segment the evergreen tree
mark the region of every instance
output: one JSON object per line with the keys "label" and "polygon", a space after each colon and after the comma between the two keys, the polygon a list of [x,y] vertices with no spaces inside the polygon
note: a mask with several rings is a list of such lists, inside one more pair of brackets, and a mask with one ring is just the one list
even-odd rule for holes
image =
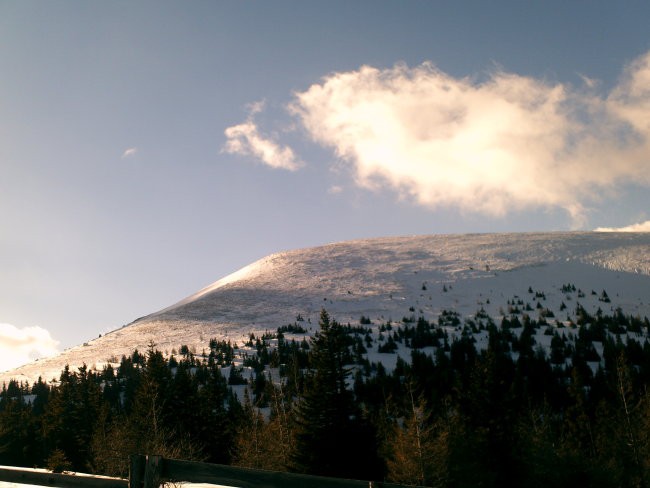
{"label": "evergreen tree", "polygon": [[101,403],[101,392],[95,375],[87,371],[86,364],[78,369],[78,373],[71,373],[67,365],[61,375],[59,385],[51,391],[43,417],[43,432],[48,450],[51,454],[56,451],[57,459],[62,456],[74,471],[87,471],[91,463],[91,442]]}
{"label": "evergreen tree", "polygon": [[597,461],[597,448],[593,422],[589,410],[589,404],[582,377],[574,367],[571,371],[571,378],[567,391],[568,397],[563,420],[559,448],[560,460],[564,481],[585,486],[593,486],[598,479],[602,480],[603,471]]}
{"label": "evergreen tree", "polygon": [[32,406],[24,401],[23,395],[13,398],[5,398],[0,413],[0,464],[4,465],[28,467],[43,464],[43,455],[41,447],[41,440],[39,419],[34,415]]}
{"label": "evergreen tree", "polygon": [[196,406],[197,414],[200,419],[199,430],[197,434],[197,441],[201,446],[209,462],[227,464],[231,462],[231,447],[234,441],[236,425],[239,425],[242,412],[241,406],[232,392],[228,388],[227,381],[222,375],[218,367],[213,362],[212,366],[200,367],[197,373],[206,376],[202,387],[198,392],[198,402]]}
{"label": "evergreen tree", "polygon": [[343,360],[348,354],[347,339],[343,327],[335,321],[331,321],[326,311],[322,309],[319,323],[320,327],[312,342],[310,356],[311,373],[306,378],[304,390],[296,408],[296,437],[293,455],[293,468],[306,473],[327,476],[363,479],[372,479],[381,476],[374,433],[362,418],[359,409],[355,407],[352,394],[346,387],[346,380],[350,373]]}

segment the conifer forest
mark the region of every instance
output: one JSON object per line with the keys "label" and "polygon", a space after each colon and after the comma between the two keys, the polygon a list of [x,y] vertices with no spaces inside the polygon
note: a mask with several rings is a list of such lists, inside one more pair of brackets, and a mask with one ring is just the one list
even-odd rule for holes
{"label": "conifer forest", "polygon": [[[209,350],[197,352],[179,344],[179,351],[166,357],[152,341],[148,350],[122,357],[118,367],[64,369],[56,382],[6,383],[0,396],[0,464],[127,476],[129,454],[138,453],[256,468],[437,487],[477,487],[646,486],[650,480],[650,347],[647,318],[627,316],[620,310],[592,315],[578,305],[568,326],[548,324],[544,314],[512,309],[497,321],[480,311],[469,319],[452,312],[442,312],[437,324],[410,315],[399,322],[374,323],[363,316],[356,325],[340,324],[323,309],[316,334],[307,337],[300,316],[296,322],[260,336],[251,335],[245,345],[210,339]],[[550,348],[541,347],[534,338],[541,333],[551,337]],[[401,347],[410,348],[409,361],[394,352]],[[483,345],[477,344],[477,333],[486,339]]]}

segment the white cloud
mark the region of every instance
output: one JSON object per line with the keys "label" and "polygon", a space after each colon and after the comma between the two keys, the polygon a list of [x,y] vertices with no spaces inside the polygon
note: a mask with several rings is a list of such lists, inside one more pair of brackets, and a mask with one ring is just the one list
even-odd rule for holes
{"label": "white cloud", "polygon": [[252,117],[264,109],[264,102],[258,102],[249,105],[249,117],[244,123],[226,128],[224,132],[227,138],[223,151],[228,153],[255,157],[270,167],[294,171],[300,168],[302,164],[289,146],[282,146],[269,137],[262,135]]}
{"label": "white cloud", "polygon": [[[650,185],[650,57],[650,52],[627,67],[619,84],[605,97],[596,93],[597,82],[584,77],[585,83],[578,88],[500,71],[492,72],[485,81],[449,76],[428,63],[412,68],[400,64],[387,70],[365,66],[355,71],[333,73],[305,91],[297,93],[290,109],[316,143],[333,149],[341,160],[348,165],[358,186],[373,189],[389,187],[426,207],[456,206],[465,211],[499,215],[526,208],[562,208],[570,214],[575,224],[582,224],[589,204],[626,182]],[[254,131],[251,122],[240,126],[239,132]]]}
{"label": "white cloud", "polygon": [[4,323],[0,323],[0,371],[4,371],[27,363],[37,358],[49,356],[58,353],[57,347],[59,342],[53,339],[48,331],[40,327],[29,327],[19,328],[13,325]]}
{"label": "white cloud", "polygon": [[582,74],[578,74],[578,75],[582,80],[586,88],[593,89],[598,87],[600,83],[599,80],[592,78]]}
{"label": "white cloud", "polygon": [[123,153],[121,157],[123,159],[128,158],[134,156],[137,152],[138,151],[137,147],[133,147],[126,149]]}
{"label": "white cloud", "polygon": [[337,185],[333,185],[328,189],[328,193],[331,194],[339,194],[343,192],[343,188],[342,187]]}
{"label": "white cloud", "polygon": [[607,227],[601,227],[594,230],[597,232],[650,232],[650,220],[644,222],[622,227],[617,228]]}

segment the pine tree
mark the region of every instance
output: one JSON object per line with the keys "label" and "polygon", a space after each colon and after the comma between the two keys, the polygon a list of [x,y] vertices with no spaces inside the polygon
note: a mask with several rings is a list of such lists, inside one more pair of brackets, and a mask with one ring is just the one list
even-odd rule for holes
{"label": "pine tree", "polygon": [[14,398],[3,397],[2,408],[0,412],[0,464],[5,465],[29,467],[40,464],[43,460],[42,456],[40,426],[39,420],[33,412],[32,406],[23,399],[22,394]]}
{"label": "pine tree", "polygon": [[331,321],[326,311],[322,309],[320,319],[320,330],[313,338],[310,355],[310,364],[311,372],[306,378],[304,390],[296,408],[296,429],[295,448],[293,452],[293,468],[301,472],[326,476],[366,479],[376,478],[380,472],[374,433],[362,418],[361,413],[354,405],[352,393],[346,388],[346,380],[351,373],[345,364],[344,358],[349,355],[346,335],[342,326],[335,321]]}
{"label": "pine tree", "polygon": [[234,441],[236,426],[240,424],[241,406],[232,392],[228,388],[227,381],[222,375],[218,366],[213,362],[211,366],[200,368],[198,372],[205,376],[203,386],[198,392],[197,415],[201,419],[200,428],[197,437],[209,462],[227,464],[231,462],[231,447]]}
{"label": "pine tree", "polygon": [[78,373],[71,373],[67,365],[61,375],[59,385],[50,392],[49,399],[43,417],[43,431],[48,452],[60,451],[70,465],[71,469],[78,471],[87,470],[91,461],[91,442],[96,421],[100,410],[101,398],[101,392],[94,374],[89,372],[84,364],[78,369]]}
{"label": "pine tree", "polygon": [[[576,368],[571,369],[571,380],[567,389],[568,397],[568,403],[564,412],[559,449],[559,455],[566,481],[584,485],[593,484],[595,480],[602,478],[600,466],[597,461],[597,448],[593,422],[589,410],[589,404],[582,377]],[[606,415],[601,411],[601,415]]]}
{"label": "pine tree", "polygon": [[[125,462],[111,463],[110,457],[117,457],[127,461],[132,453],[155,454],[170,458],[204,461],[200,443],[192,440],[188,432],[181,432],[174,420],[173,401],[172,377],[168,363],[160,351],[155,350],[155,344],[150,344],[144,365],[142,374],[138,378],[133,403],[125,417],[118,417],[108,424],[96,429],[92,444],[98,469],[103,466],[113,474],[124,474],[126,467]],[[134,354],[134,365],[143,362],[142,358]]]}

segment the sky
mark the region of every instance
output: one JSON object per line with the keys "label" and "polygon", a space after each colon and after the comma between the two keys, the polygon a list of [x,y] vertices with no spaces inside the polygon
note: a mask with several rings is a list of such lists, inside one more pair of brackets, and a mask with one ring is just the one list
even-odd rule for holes
{"label": "sky", "polygon": [[0,10],[0,370],[76,345],[172,304],[228,274],[270,253],[346,240],[396,235],[574,230],[650,230],[650,2],[357,0],[353,1],[60,1],[2,0]]}

